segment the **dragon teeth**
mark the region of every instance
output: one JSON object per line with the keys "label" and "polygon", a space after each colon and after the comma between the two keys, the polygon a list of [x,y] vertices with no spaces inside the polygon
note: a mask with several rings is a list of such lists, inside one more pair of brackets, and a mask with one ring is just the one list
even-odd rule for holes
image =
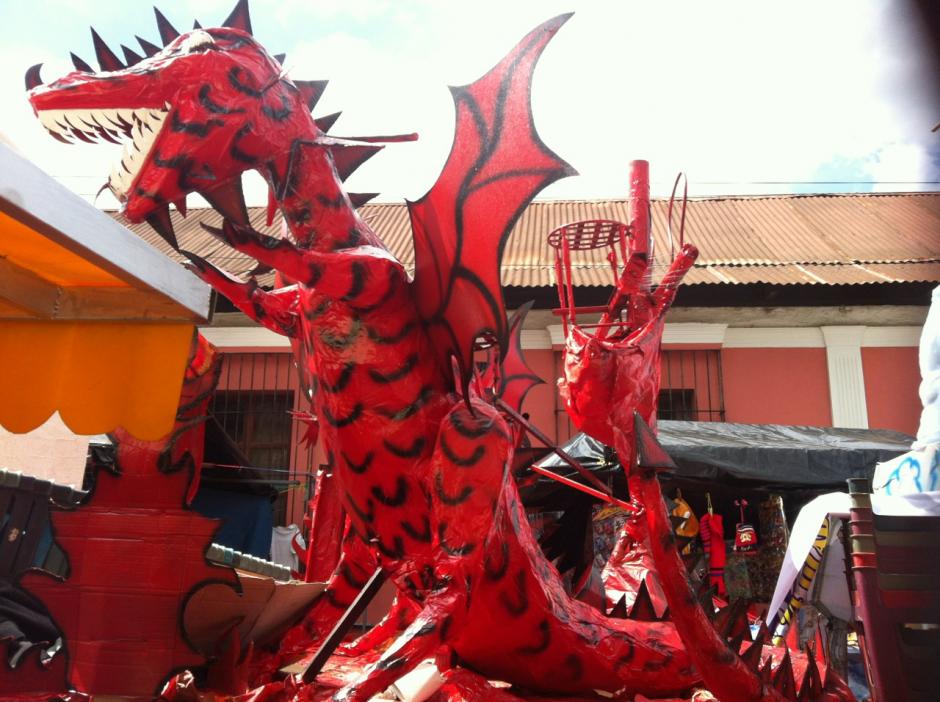
{"label": "dragon teeth", "polygon": [[120,160],[112,167],[108,184],[119,198],[126,196],[151,150],[171,108],[168,102],[161,108],[136,108],[53,110],[42,110],[38,112],[39,121],[51,134],[71,142],[79,133],[92,140],[101,138],[103,131],[116,136],[123,134],[130,138],[124,144]]}

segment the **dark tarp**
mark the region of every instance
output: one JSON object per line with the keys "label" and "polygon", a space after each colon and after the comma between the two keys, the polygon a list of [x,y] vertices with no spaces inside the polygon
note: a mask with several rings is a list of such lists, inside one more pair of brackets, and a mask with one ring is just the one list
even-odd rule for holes
{"label": "dark tarp", "polygon": [[[780,489],[832,488],[844,489],[846,479],[872,476],[876,464],[908,451],[914,438],[895,431],[705,422],[675,421],[662,420],[657,423],[659,441],[678,465],[674,478],[703,481],[731,480]],[[621,470],[609,449],[589,436],[579,434],[562,447],[590,470],[598,472],[602,480],[615,477]],[[557,456],[551,454],[539,464],[567,476],[575,472]]]}
{"label": "dark tarp", "polygon": [[[890,459],[909,450],[913,437],[891,431],[661,420],[657,423],[659,440],[677,465],[676,473],[660,475],[664,493],[672,497],[679,489],[696,514],[704,514],[709,493],[718,513],[722,513],[726,525],[733,525],[740,519],[734,500],[744,498],[751,504],[749,516],[755,518],[754,506],[772,494],[783,495],[788,520],[791,524],[801,506],[817,495],[846,489],[846,480],[855,477],[872,477],[876,463]],[[549,478],[528,471],[520,474],[520,491],[524,505],[537,510],[588,510],[599,501]],[[624,499],[629,497],[624,473],[614,451],[588,436],[580,433],[562,447],[612,489],[614,495]],[[575,470],[551,453],[538,464],[583,483]]]}

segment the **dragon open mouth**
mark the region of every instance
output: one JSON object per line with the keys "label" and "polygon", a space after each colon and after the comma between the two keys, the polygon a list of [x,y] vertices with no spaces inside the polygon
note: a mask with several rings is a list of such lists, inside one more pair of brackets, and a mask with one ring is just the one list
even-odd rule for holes
{"label": "dragon open mouth", "polygon": [[148,157],[172,107],[166,102],[163,108],[122,108],[100,109],[39,110],[37,114],[41,122],[53,136],[62,141],[71,143],[70,136],[91,143],[100,138],[113,143],[120,143],[120,136],[126,137],[122,154],[118,162],[113,165],[108,181],[108,186],[118,199],[125,199]]}

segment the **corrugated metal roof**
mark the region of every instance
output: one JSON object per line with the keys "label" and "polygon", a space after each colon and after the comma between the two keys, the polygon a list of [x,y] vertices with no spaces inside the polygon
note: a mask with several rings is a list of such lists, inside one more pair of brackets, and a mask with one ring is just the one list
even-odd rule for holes
{"label": "corrugated metal roof", "polygon": [[[688,202],[685,239],[697,245],[701,255],[686,284],[854,284],[900,282],[940,282],[940,192],[889,194],[803,195],[693,199]],[[530,205],[517,224],[506,247],[503,264],[503,284],[526,287],[554,285],[553,252],[545,241],[550,231],[566,223],[587,219],[629,220],[629,209],[626,200],[540,201]],[[210,210],[192,210],[185,221],[174,211],[174,223],[181,246],[238,275],[252,268],[253,262],[221,245],[199,227],[200,220],[217,224],[220,216]],[[360,212],[408,268],[414,264],[409,217],[404,204],[378,204],[363,205]],[[575,284],[586,286],[607,286],[611,280],[605,251],[579,252],[572,258]],[[654,200],[651,207],[656,248],[663,266],[670,247],[666,232],[667,201]],[[132,229],[170,255],[179,258],[147,225],[132,225]],[[249,208],[253,226],[264,232],[264,208]]]}

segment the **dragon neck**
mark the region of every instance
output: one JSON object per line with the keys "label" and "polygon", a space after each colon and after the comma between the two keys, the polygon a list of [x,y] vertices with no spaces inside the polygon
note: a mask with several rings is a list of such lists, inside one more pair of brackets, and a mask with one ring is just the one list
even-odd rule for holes
{"label": "dragon neck", "polygon": [[276,201],[295,240],[301,248],[326,252],[366,245],[384,248],[382,242],[369,226],[358,214],[343,186],[330,149],[312,142],[297,142],[287,153],[267,163],[262,171],[272,190]]}

